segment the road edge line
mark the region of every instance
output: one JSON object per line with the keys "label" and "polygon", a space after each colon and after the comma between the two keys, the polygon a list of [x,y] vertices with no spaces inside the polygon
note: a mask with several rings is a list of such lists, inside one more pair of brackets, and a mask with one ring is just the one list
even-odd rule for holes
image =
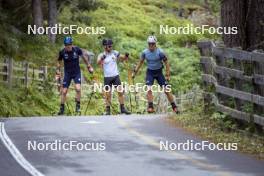
{"label": "road edge line", "polygon": [[20,166],[24,168],[30,175],[35,176],[45,176],[40,172],[24,158],[24,157],[16,147],[9,137],[8,136],[5,130],[4,123],[2,122],[0,122],[0,138],[3,143],[10,153]]}

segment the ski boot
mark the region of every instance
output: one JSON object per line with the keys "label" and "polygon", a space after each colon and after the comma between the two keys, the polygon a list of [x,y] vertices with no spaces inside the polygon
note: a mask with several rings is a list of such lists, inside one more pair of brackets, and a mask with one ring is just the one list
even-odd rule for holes
{"label": "ski boot", "polygon": [[111,113],[110,106],[108,106],[107,105],[106,110],[104,114],[105,115],[111,115]]}
{"label": "ski boot", "polygon": [[173,112],[176,112],[174,113],[179,114],[179,111],[175,103],[173,101],[171,104]]}
{"label": "ski boot", "polygon": [[76,101],[76,106],[75,113],[78,115],[82,114],[81,113],[80,102]]}
{"label": "ski boot", "polygon": [[124,104],[121,104],[120,107],[120,113],[123,114],[130,115],[132,113],[128,111],[127,111],[125,107],[124,108]]}
{"label": "ski boot", "polygon": [[60,111],[59,109],[58,115],[64,115],[65,105],[63,104],[60,105]]}
{"label": "ski boot", "polygon": [[148,105],[147,112],[150,113],[154,113],[155,111],[153,106],[153,102],[149,102]]}

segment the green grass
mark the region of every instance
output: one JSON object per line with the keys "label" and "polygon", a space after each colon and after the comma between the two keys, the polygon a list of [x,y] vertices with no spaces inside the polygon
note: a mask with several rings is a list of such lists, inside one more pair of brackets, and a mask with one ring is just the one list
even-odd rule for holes
{"label": "green grass", "polygon": [[175,116],[171,116],[171,123],[181,127],[188,131],[192,134],[215,143],[238,143],[238,150],[244,153],[253,155],[258,158],[264,159],[264,138],[263,134],[259,134],[250,132],[247,132],[247,129],[241,130],[233,120],[229,117],[223,114],[216,113],[204,112],[202,106],[195,106],[194,108],[179,115]]}
{"label": "green grass", "polygon": [[2,117],[6,117],[29,116],[49,116],[56,113],[55,112],[59,109],[57,109],[58,105],[59,104],[58,99],[54,93],[54,92],[47,90],[39,90],[36,85],[32,86],[28,88],[10,88],[4,85],[0,86],[0,102],[1,104],[0,113]]}

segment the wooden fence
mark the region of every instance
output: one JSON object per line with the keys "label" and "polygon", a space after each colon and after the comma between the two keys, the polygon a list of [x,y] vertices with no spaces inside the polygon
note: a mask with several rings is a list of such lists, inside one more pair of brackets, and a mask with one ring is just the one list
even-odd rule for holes
{"label": "wooden fence", "polygon": [[224,46],[216,46],[212,41],[198,41],[198,48],[200,49],[201,57],[200,61],[203,73],[202,76],[205,92],[204,97],[206,109],[212,102],[212,93],[216,98],[215,105],[217,110],[227,114],[234,118],[264,126],[264,57],[264,53],[256,52],[258,51],[250,52],[244,51],[237,48],[227,48]]}
{"label": "wooden fence", "polygon": [[10,88],[11,87],[16,83],[23,84],[27,87],[33,80],[42,82],[46,80],[44,79],[47,79],[48,72],[48,68],[47,66],[43,66],[38,68],[34,67],[33,66],[31,63],[25,62],[13,62],[15,61],[11,58],[7,58],[2,62],[0,62],[0,75],[2,78],[0,81],[1,82],[8,84]]}

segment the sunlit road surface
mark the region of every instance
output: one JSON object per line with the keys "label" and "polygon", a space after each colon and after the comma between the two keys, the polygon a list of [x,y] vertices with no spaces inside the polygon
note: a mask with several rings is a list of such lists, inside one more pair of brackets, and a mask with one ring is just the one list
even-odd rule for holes
{"label": "sunlit road surface", "polygon": [[[186,132],[182,129],[171,124],[165,115],[145,116],[133,115],[127,116],[122,115],[118,116],[67,117],[15,118],[1,120],[1,127],[0,154],[0,176],[7,176],[41,175],[54,176],[119,176],[173,176],[177,175],[200,176],[221,175],[219,176],[240,175],[251,175],[264,176],[264,162],[247,155],[241,154],[236,151],[203,150],[203,151],[166,150],[160,147],[160,142],[171,144],[183,143],[191,139],[195,143],[203,142],[202,140]],[[89,144],[87,148],[82,150],[73,147],[72,150],[63,150],[47,148],[47,150],[43,149],[44,144],[55,142],[63,144],[73,142],[73,144]],[[34,150],[28,146],[34,142],[41,148]]]}

